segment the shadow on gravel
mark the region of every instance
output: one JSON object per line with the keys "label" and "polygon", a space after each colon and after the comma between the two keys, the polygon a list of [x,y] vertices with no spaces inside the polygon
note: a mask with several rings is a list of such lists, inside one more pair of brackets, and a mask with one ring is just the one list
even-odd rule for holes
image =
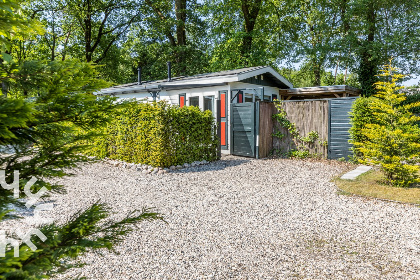
{"label": "shadow on gravel", "polygon": [[177,174],[183,173],[204,172],[211,171],[215,171],[222,170],[228,167],[232,167],[241,165],[249,162],[251,159],[246,158],[230,157],[223,157],[219,160],[206,165],[197,166],[193,167],[185,168],[179,170],[171,171],[171,173]]}

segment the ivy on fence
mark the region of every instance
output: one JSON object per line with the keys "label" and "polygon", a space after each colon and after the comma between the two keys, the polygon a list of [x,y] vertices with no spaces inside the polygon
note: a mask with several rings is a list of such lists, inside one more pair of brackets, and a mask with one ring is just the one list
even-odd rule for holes
{"label": "ivy on fence", "polygon": [[[288,132],[292,138],[295,145],[297,149],[292,149],[288,151],[285,155],[289,157],[303,158],[312,157],[319,157],[322,155],[316,154],[311,154],[310,149],[314,147],[315,143],[318,141],[322,146],[328,145],[327,141],[320,140],[319,133],[316,131],[310,131],[306,136],[302,136],[296,125],[289,120],[286,112],[283,108],[281,102],[276,102],[275,105],[278,112],[272,116],[274,120],[276,120],[280,126],[286,128]],[[271,135],[282,140],[286,135],[279,131],[276,131]]]}

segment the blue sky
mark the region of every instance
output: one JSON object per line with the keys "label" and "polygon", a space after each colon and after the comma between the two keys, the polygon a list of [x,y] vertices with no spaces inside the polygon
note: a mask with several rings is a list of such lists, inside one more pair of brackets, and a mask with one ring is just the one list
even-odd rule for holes
{"label": "blue sky", "polygon": [[402,83],[405,86],[409,86],[418,85],[420,81],[420,76],[416,77]]}

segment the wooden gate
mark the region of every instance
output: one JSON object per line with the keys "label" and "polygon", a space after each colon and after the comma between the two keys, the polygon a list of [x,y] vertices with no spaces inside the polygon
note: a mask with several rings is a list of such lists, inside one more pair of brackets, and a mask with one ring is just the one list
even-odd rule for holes
{"label": "wooden gate", "polygon": [[250,102],[248,103],[239,103],[231,104],[231,154],[236,155],[250,157],[255,157],[257,152],[256,142],[256,122],[257,124],[256,115],[256,103]]}

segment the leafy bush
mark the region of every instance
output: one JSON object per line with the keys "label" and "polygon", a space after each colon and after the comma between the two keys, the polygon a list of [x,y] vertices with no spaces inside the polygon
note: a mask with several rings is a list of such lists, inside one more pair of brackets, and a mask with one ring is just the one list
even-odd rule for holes
{"label": "leafy bush", "polygon": [[[388,182],[395,186],[399,186],[406,187],[413,183],[418,181],[418,174],[420,158],[420,129],[416,124],[420,119],[414,115],[411,111],[414,107],[420,106],[420,102],[408,104],[402,104],[406,99],[405,93],[398,91],[403,87],[398,87],[396,83],[403,75],[395,73],[397,69],[387,64],[385,68],[379,76],[385,77],[385,81],[375,83],[378,94],[368,99],[366,109],[370,111],[364,115],[361,114],[362,110],[353,112],[353,124],[357,126],[352,128],[352,140],[356,149],[362,153],[363,157],[358,158],[360,162],[370,164],[379,165],[381,169],[385,174]],[[357,104],[356,107],[361,105],[363,101]],[[354,116],[357,116],[355,123]]]}
{"label": "leafy bush", "polygon": [[90,154],[101,158],[106,157],[113,159],[123,160],[129,162],[147,164],[158,167],[165,167],[203,160],[211,161],[217,159],[217,149],[218,143],[214,119],[210,111],[201,112],[196,106],[186,106],[182,108],[170,105],[165,102],[149,103],[143,103],[134,101],[128,103],[115,117],[113,121],[101,132],[105,135],[96,141]]}
{"label": "leafy bush", "polygon": [[[416,94],[407,95],[407,99],[402,103],[404,104],[410,104],[418,102],[420,102],[420,93],[416,93]],[[411,110],[413,113],[420,114],[420,107],[413,107]]]}
{"label": "leafy bush", "polygon": [[[365,129],[367,124],[376,123],[374,115],[371,106],[374,101],[373,97],[359,97],[354,101],[350,115],[350,121],[351,125],[350,134],[350,143],[363,143],[367,141],[367,137],[363,134],[362,130]],[[353,151],[353,159],[356,161],[363,158],[363,154],[358,147],[353,145],[352,149]]]}
{"label": "leafy bush", "polygon": [[[78,163],[91,161],[88,157],[82,154],[88,146],[76,144],[82,141],[88,141],[96,136],[91,131],[107,124],[110,119],[104,112],[112,112],[120,106],[110,97],[98,98],[91,93],[106,85],[105,81],[98,79],[95,67],[90,64],[67,60],[63,62],[56,61],[47,63],[35,62],[42,71],[30,74],[31,79],[24,79],[25,84],[33,83],[32,87],[38,92],[38,96],[29,99],[6,97],[0,94],[0,150],[14,151],[0,155],[0,166],[1,180],[10,185],[16,178],[21,192],[18,200],[14,195],[14,191],[0,186],[0,224],[14,216],[10,211],[11,205],[22,207],[24,202],[20,199],[29,199],[23,191],[28,180],[37,179],[30,189],[34,193],[43,188],[53,191],[65,191],[52,179],[69,175],[69,168],[76,167]],[[110,208],[99,202],[78,213],[62,224],[51,224],[38,229],[48,238],[44,240],[31,236],[37,247],[36,251],[23,242],[19,247],[19,256],[15,256],[11,246],[7,244],[5,257],[0,257],[0,279],[47,279],[76,265],[82,265],[82,261],[76,258],[88,251],[103,249],[114,250],[116,244],[121,243],[125,234],[133,230],[133,226],[142,221],[162,218],[162,216],[147,209],[132,212],[122,219],[117,221],[109,219]],[[16,77],[15,90],[17,94],[22,90],[20,72],[15,72]],[[12,231],[7,231],[5,238],[16,238]],[[19,171],[19,180],[14,175],[14,171]],[[81,135],[77,135],[80,130],[89,131]],[[0,242],[4,241],[2,236]],[[10,76],[5,77],[11,80]]]}

